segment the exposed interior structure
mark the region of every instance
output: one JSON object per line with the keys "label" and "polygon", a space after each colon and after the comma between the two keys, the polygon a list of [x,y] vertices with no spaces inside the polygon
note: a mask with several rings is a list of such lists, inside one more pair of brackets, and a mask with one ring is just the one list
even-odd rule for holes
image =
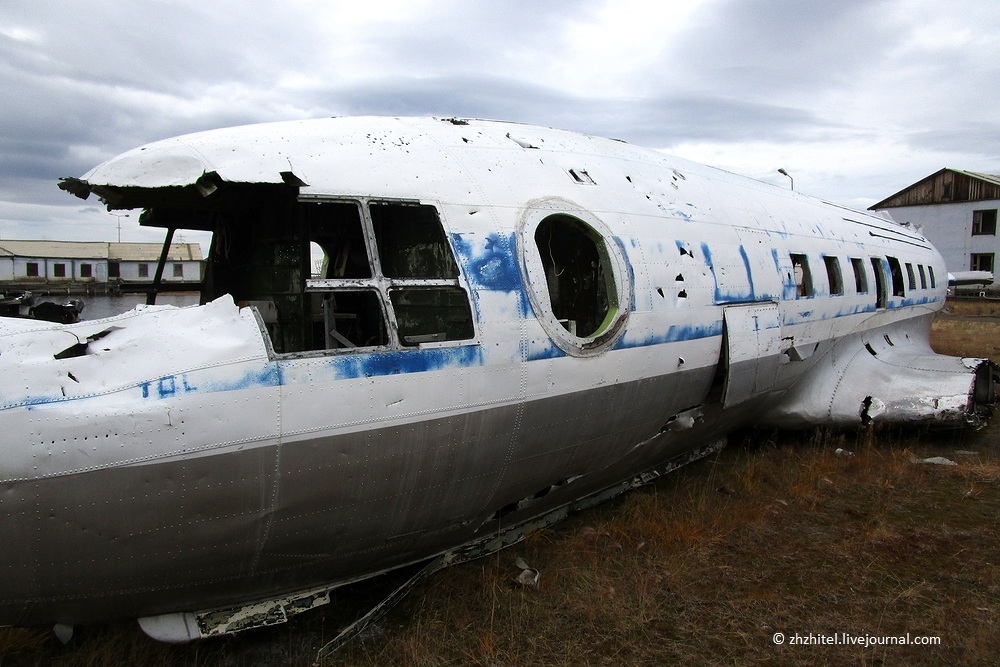
{"label": "exposed interior structure", "polygon": [[[229,292],[239,304],[256,306],[266,325],[274,351],[281,354],[403,346],[472,339],[474,332],[469,297],[459,283],[457,265],[434,207],[415,202],[344,200],[329,198],[297,198],[291,188],[258,184],[253,186],[228,185],[188,210],[155,206],[144,213],[143,224],[168,227],[168,239],[174,228],[200,229],[214,232],[201,296],[203,304]],[[321,256],[316,266],[312,263],[314,251]]]}
{"label": "exposed interior structure", "polygon": [[576,218],[566,215],[552,215],[541,221],[535,231],[534,238],[544,267],[549,296],[553,312],[560,323],[570,333],[583,338],[593,337],[605,329],[617,313],[617,296],[603,239],[593,228]]}

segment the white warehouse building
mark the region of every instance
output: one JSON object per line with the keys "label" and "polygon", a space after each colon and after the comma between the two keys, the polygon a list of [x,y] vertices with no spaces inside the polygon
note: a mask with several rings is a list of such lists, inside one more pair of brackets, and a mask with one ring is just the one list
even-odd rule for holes
{"label": "white warehouse building", "polygon": [[[76,242],[37,240],[0,240],[0,283],[46,286],[122,283],[153,283],[162,245],[153,243]],[[161,281],[165,283],[200,283],[204,264],[200,245],[196,243],[171,244]]]}
{"label": "white warehouse building", "polygon": [[[1000,175],[985,174],[945,168],[909,186],[872,206],[869,210],[885,210],[899,223],[908,224],[923,233],[942,253],[949,272],[970,271],[997,271],[997,257],[1000,252],[1000,238],[997,234],[998,210],[1000,206]],[[990,290],[1000,290],[1000,285],[994,283]]]}

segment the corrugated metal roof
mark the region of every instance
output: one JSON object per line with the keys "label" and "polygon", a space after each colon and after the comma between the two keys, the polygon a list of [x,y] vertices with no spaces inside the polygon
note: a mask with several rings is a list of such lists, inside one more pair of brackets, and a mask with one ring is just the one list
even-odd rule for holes
{"label": "corrugated metal roof", "polygon": [[105,259],[107,255],[107,242],[78,242],[35,240],[2,240],[0,244],[0,248],[8,256],[39,258],[77,259]]}
{"label": "corrugated metal roof", "polygon": [[1000,175],[980,173],[954,169],[949,169],[952,171],[970,176],[970,177],[985,181],[993,184],[1000,185]]}
{"label": "corrugated metal roof", "polygon": [[[0,256],[34,258],[110,260],[129,261],[158,261],[163,244],[153,243],[69,242],[65,241],[31,240],[0,240]],[[168,257],[169,261],[199,261],[203,259],[200,245],[196,243],[178,243],[171,245]]]}
{"label": "corrugated metal roof", "polygon": [[[162,244],[150,243],[108,243],[108,258],[113,260],[130,261],[157,261],[162,249]],[[200,246],[196,243],[171,244],[167,260],[174,261],[197,261],[203,259]]]}

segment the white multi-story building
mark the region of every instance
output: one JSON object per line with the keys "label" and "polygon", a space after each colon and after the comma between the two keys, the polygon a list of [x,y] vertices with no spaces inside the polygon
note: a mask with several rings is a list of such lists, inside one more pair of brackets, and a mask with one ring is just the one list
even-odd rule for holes
{"label": "white multi-story building", "polygon": [[[1000,207],[1000,176],[945,168],[911,185],[872,206],[870,210],[886,210],[899,223],[908,224],[921,231],[942,253],[949,271],[997,271],[996,259],[1000,251],[1000,238],[997,234],[998,211]],[[996,282],[991,289],[1000,289]]]}

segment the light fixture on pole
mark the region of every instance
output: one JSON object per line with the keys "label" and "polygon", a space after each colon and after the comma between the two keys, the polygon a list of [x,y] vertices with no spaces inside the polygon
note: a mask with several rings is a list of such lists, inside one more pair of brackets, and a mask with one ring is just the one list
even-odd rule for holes
{"label": "light fixture on pole", "polygon": [[111,214],[116,217],[118,226],[118,242],[121,243],[121,218],[128,218],[130,214]]}
{"label": "light fixture on pole", "polygon": [[783,168],[779,168],[778,173],[782,174],[790,179],[790,187],[794,192],[794,180],[790,174]]}

